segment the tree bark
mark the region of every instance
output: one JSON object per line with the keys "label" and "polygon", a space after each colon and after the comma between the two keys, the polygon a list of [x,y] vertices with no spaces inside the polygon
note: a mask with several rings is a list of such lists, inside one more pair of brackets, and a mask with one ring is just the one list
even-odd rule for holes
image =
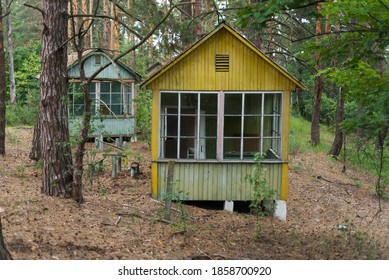
{"label": "tree bark", "polygon": [[41,53],[42,61],[42,67],[40,79],[41,85],[39,112],[41,124],[40,146],[42,149],[43,178],[42,189],[45,194],[52,196],[56,196],[67,197],[71,195],[72,173],[72,162],[71,149],[69,145],[69,132],[67,116],[67,106],[66,102],[67,90],[67,42],[68,10],[67,1],[59,0],[42,0],[43,27],[42,38],[42,49]]}
{"label": "tree bark", "polygon": [[11,254],[9,252],[5,244],[2,232],[2,228],[1,217],[0,218],[0,260],[12,260]]}
{"label": "tree bark", "polygon": [[42,157],[41,148],[40,144],[41,126],[40,120],[39,113],[40,110],[38,109],[33,135],[32,146],[29,156],[30,159],[37,162],[38,161],[43,158]]}
{"label": "tree bark", "polygon": [[332,146],[329,151],[328,154],[334,156],[339,156],[342,149],[343,144],[344,134],[340,127],[340,125],[344,118],[344,100],[342,94],[342,87],[339,88],[337,103],[336,116],[336,120],[335,135],[334,140]]}
{"label": "tree bark", "polygon": [[8,44],[8,53],[9,71],[10,93],[10,103],[12,104],[16,104],[16,88],[14,70],[13,46],[12,34],[11,25],[11,0],[6,0],[6,13],[8,14],[6,17],[7,40]]}
{"label": "tree bark", "polygon": [[194,11],[193,15],[195,19],[194,26],[194,30],[196,38],[196,41],[200,40],[202,36],[203,32],[202,26],[201,25],[198,21],[198,19],[196,22],[196,18],[198,18],[202,13],[203,0],[195,0],[193,4],[194,5],[193,10]]}
{"label": "tree bark", "polygon": [[87,80],[84,69],[84,65],[82,62],[82,49],[78,47],[78,57],[80,76],[84,98],[84,110],[82,124],[81,128],[79,130],[78,141],[75,152],[74,160],[74,164],[72,196],[80,205],[83,201],[82,187],[83,167],[83,162],[85,151],[85,144],[87,140],[90,127],[90,123],[92,114],[91,109],[91,101],[89,89],[89,84],[85,81]]}
{"label": "tree bark", "polygon": [[[311,144],[315,146],[320,144],[320,113],[321,101],[323,89],[323,79],[321,75],[316,75],[314,82],[314,102],[312,118],[311,127]],[[319,17],[316,21],[316,26],[317,44],[319,44],[318,38],[321,33],[322,35],[321,29],[321,25],[322,21]],[[321,69],[320,56],[319,52],[315,54],[316,64],[316,70],[318,73]],[[322,4],[321,2],[317,4],[317,11],[319,15],[322,8]]]}
{"label": "tree bark", "polygon": [[[109,20],[107,19],[103,19],[103,31],[102,38],[103,36],[102,45],[103,49],[108,49],[110,46],[110,38],[109,34],[110,34],[109,24]],[[109,14],[109,9],[108,0],[103,0],[103,14],[106,16],[110,15]]]}
{"label": "tree bark", "polygon": [[[86,32],[83,39],[84,43],[84,48],[88,49],[91,48],[90,41],[91,31],[89,30],[90,31]],[[82,0],[82,6],[81,4],[82,13],[84,14],[88,14],[88,1],[86,0]],[[88,25],[88,21],[85,21],[84,20],[82,29],[84,30],[86,29]]]}
{"label": "tree bark", "polygon": [[[379,132],[376,144],[376,148],[377,150],[381,150],[384,149],[385,141],[388,134],[389,126],[389,110],[387,107],[384,113],[384,115],[386,120],[385,127]],[[381,58],[381,66],[380,73],[383,77],[387,72],[387,63],[385,59],[383,58]]]}
{"label": "tree bark", "polygon": [[[5,155],[5,139],[6,105],[6,81],[5,60],[4,47],[3,28],[2,19],[0,19],[0,155]],[[2,5],[0,0],[0,15],[2,15]]]}

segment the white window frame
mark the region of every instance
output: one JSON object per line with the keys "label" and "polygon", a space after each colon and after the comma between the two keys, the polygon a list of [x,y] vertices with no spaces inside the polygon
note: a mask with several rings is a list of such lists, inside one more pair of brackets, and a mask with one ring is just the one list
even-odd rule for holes
{"label": "white window frame", "polygon": [[[245,161],[253,161],[253,158],[250,159],[244,158],[244,122],[247,115],[244,112],[245,101],[246,95],[256,94],[261,95],[261,107],[260,120],[261,126],[259,139],[260,143],[260,147],[258,152],[264,153],[264,139],[272,139],[272,149],[273,147],[273,142],[277,145],[276,154],[276,160],[281,160],[282,148],[282,129],[283,101],[284,92],[280,91],[160,91],[159,106],[159,113],[158,120],[159,124],[158,143],[158,154],[160,160],[166,160],[171,158],[164,157],[164,145],[161,140],[166,136],[166,119],[165,119],[163,123],[165,127],[161,127],[162,123],[162,117],[167,118],[167,114],[162,112],[162,94],[165,93],[178,94],[177,100],[178,104],[177,107],[168,105],[164,108],[177,108],[177,149],[176,153],[177,157],[173,159],[182,160],[187,160],[187,158],[180,158],[180,142],[181,134],[180,130],[181,124],[181,94],[184,93],[197,94],[197,110],[196,115],[198,124],[200,124],[201,113],[200,110],[200,97],[202,93],[207,94],[217,94],[217,122],[216,143],[216,160],[229,162],[233,160],[225,158],[224,153],[224,142],[225,138],[224,134],[225,116],[225,94],[238,94],[242,95],[241,122],[240,145],[239,158],[234,160]],[[265,95],[280,95],[276,100],[279,100],[280,104],[278,104],[280,112],[274,113],[272,108],[272,114],[265,114]],[[270,136],[264,136],[264,121],[265,117],[273,117],[273,126],[278,128],[279,135],[275,136],[273,130]],[[200,125],[197,125],[197,132],[195,136],[195,160],[199,158]],[[199,159],[206,161],[214,161],[215,159]],[[162,133],[162,129],[164,129],[165,133]]]}

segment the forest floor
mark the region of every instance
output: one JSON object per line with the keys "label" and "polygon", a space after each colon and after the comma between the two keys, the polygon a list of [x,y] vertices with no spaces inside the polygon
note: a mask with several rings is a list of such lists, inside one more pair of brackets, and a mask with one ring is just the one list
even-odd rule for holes
{"label": "forest floor", "polygon": [[79,207],[73,200],[49,197],[41,193],[41,171],[32,165],[28,157],[31,144],[32,128],[8,128],[6,141],[7,155],[0,158],[0,209],[5,240],[14,259],[389,259],[389,201],[379,201],[374,194],[374,177],[361,170],[348,169],[342,174],[342,164],[330,159],[323,153],[303,152],[291,155],[289,178],[289,193],[287,221],[281,221],[271,216],[257,217],[244,211],[231,213],[222,210],[222,204],[175,205],[173,225],[161,221],[164,211],[162,205],[150,197],[151,186],[150,173],[150,150],[145,142],[128,143],[133,159],[139,160],[141,175],[137,178],[130,177],[128,170],[124,170],[113,180],[108,166],[91,181],[86,177],[84,192],[85,202]]}

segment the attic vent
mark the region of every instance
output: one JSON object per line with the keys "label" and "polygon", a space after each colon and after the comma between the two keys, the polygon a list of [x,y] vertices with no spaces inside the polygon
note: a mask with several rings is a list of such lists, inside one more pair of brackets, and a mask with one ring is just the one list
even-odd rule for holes
{"label": "attic vent", "polygon": [[101,63],[101,55],[95,55],[95,63],[96,65],[100,65]]}
{"label": "attic vent", "polygon": [[229,72],[229,55],[227,54],[216,54],[215,57],[215,71],[218,72]]}

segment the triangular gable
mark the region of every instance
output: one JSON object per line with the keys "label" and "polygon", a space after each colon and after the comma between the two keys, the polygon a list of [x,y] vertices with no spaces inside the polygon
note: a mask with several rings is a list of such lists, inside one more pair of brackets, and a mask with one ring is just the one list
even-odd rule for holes
{"label": "triangular gable", "polygon": [[234,36],[245,45],[249,48],[256,54],[277,70],[279,72],[286,78],[292,82],[297,88],[305,88],[305,86],[289,73],[285,69],[269,58],[259,50],[250,42],[231,27],[224,23],[217,27],[211,32],[186,50],[178,56],[173,59],[163,67],[157,71],[153,73],[150,77],[141,84],[141,87],[146,87],[165,73],[193,52],[202,45],[213,36],[221,30],[224,29],[226,30]]}
{"label": "triangular gable", "polygon": [[[124,78],[130,78],[135,80],[139,82],[141,80],[141,76],[132,69],[121,62],[118,61],[109,66],[100,73],[96,78],[117,78],[115,79]],[[68,57],[68,67],[67,67],[69,78],[79,78],[78,60],[76,55],[70,54]],[[95,49],[95,50],[84,52],[83,57],[84,60],[89,60],[96,55],[102,55],[108,61],[112,60],[110,56],[104,51],[100,49]],[[93,71],[98,69],[101,66],[99,65],[94,68],[86,63],[86,67],[90,69],[85,69],[87,77],[90,76]],[[119,72],[123,73],[117,77],[113,76],[112,72]],[[118,68],[114,71],[110,71],[109,67],[110,68],[114,68]],[[125,75],[122,74],[126,73]]]}

